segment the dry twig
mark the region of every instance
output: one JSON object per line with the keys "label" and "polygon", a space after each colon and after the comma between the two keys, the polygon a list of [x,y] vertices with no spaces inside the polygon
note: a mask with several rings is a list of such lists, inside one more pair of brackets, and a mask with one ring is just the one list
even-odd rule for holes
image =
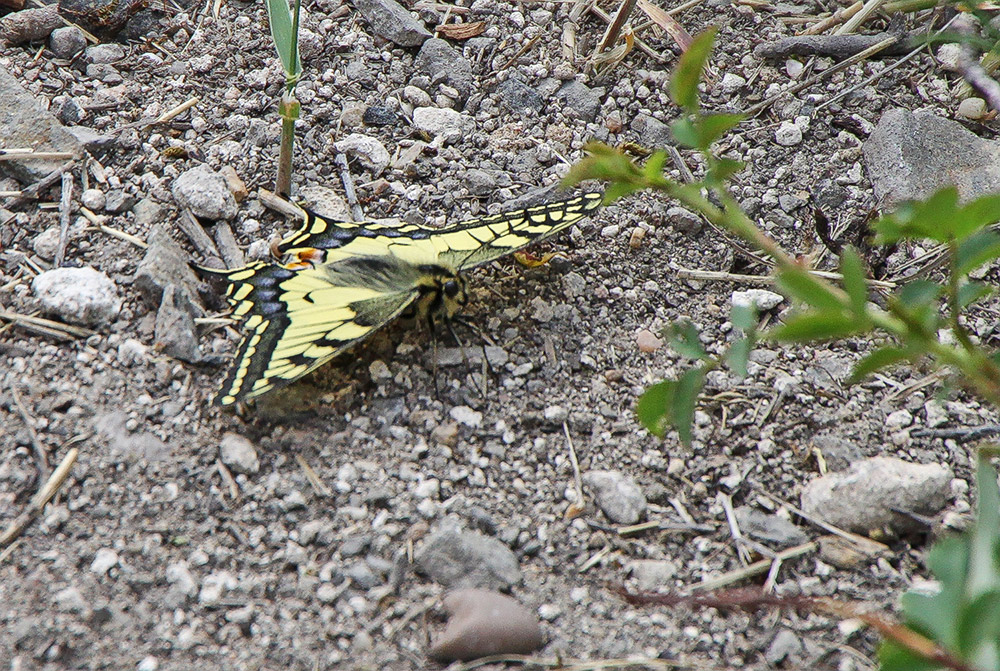
{"label": "dry twig", "polygon": [[60,218],[60,232],[57,250],[54,259],[54,266],[58,268],[62,266],[68,241],[68,231],[69,227],[71,202],[73,191],[73,178],[71,172],[64,172],[61,177]]}
{"label": "dry twig", "polygon": [[73,447],[69,450],[60,464],[28,504],[28,509],[19,515],[0,536],[0,548],[5,548],[21,535],[63,485],[77,459],[79,452],[78,448]]}

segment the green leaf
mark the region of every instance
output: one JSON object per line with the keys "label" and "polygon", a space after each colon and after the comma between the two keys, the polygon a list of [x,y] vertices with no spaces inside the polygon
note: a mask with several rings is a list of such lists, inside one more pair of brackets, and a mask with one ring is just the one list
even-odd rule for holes
{"label": "green leaf", "polygon": [[717,29],[709,28],[694,38],[675,69],[670,84],[670,94],[673,101],[689,113],[695,113],[698,109],[698,85],[707,60],[712,50]]}
{"label": "green leaf", "polygon": [[944,243],[953,239],[953,229],[958,211],[958,191],[953,185],[938,191],[925,201],[908,201],[900,204],[896,211],[877,220],[873,226],[876,233],[876,243],[881,244],[889,244],[904,238],[925,238]]}
{"label": "green leaf", "polygon": [[902,647],[890,640],[884,640],[878,649],[879,667],[880,671],[927,671],[944,668],[939,664],[928,660]]}
{"label": "green leaf", "polygon": [[[295,47],[297,42],[297,35],[294,34],[292,13],[286,0],[266,0],[270,29],[286,78],[296,78],[302,71],[301,62],[298,56],[298,51]],[[293,50],[296,55],[294,62],[292,58]]]}
{"label": "green leaf", "polygon": [[955,261],[956,271],[961,277],[973,270],[1000,257],[1000,234],[989,230],[985,230],[974,234],[961,242],[958,247]]}
{"label": "green leaf", "polygon": [[664,168],[668,155],[665,151],[656,151],[646,162],[642,168],[642,172],[649,181],[663,176]]}
{"label": "green leaf", "polygon": [[669,428],[674,428],[685,445],[690,445],[693,439],[692,426],[694,412],[698,397],[704,384],[706,367],[690,369],[677,380],[668,380],[655,384],[647,389],[638,399],[636,411],[639,419],[645,428],[658,437],[664,437]]}
{"label": "green leaf", "polygon": [[809,311],[792,316],[788,321],[774,329],[771,333],[772,337],[781,341],[801,342],[842,338],[858,334],[866,331],[866,326],[853,317],[840,312],[818,311]]}
{"label": "green leaf", "polygon": [[711,157],[708,162],[709,168],[705,176],[705,182],[712,184],[720,184],[726,181],[731,177],[744,169],[745,165],[743,162],[735,160],[723,158]]}
{"label": "green leaf", "polygon": [[995,646],[997,641],[1000,637],[1000,591],[993,590],[982,594],[963,606],[960,618],[956,625],[958,637],[957,647],[962,657],[968,659],[982,654],[982,646]]}
{"label": "green leaf", "polygon": [[791,268],[780,271],[776,277],[777,285],[794,299],[812,306],[821,310],[838,311],[845,309],[839,299],[826,288],[820,281],[803,268]]}
{"label": "green leaf", "polygon": [[700,341],[698,329],[688,320],[682,320],[669,325],[664,331],[664,335],[668,338],[671,345],[682,356],[693,359],[704,359],[707,355]]}
{"label": "green leaf", "polygon": [[936,542],[929,552],[926,562],[929,569],[939,581],[939,591],[934,594],[923,594],[912,591],[905,593],[900,599],[907,625],[925,633],[937,643],[950,650],[955,650],[958,640],[958,633],[956,627],[964,600],[964,587],[968,575],[969,541],[966,536],[958,537],[946,537]]}
{"label": "green leaf", "polygon": [[980,231],[989,225],[1000,221],[1000,194],[989,194],[978,198],[961,208],[951,228],[954,239],[961,241],[971,235]]}
{"label": "green leaf", "polygon": [[1000,590],[1000,563],[998,563],[998,549],[1000,549],[1000,492],[997,481],[997,472],[983,456],[978,459],[976,480],[978,491],[977,515],[972,530],[970,550],[968,583],[966,587],[966,594],[974,597],[993,591]]}
{"label": "green leaf", "polygon": [[993,287],[981,282],[975,282],[971,281],[963,284],[958,291],[958,299],[959,307],[964,309],[970,305],[989,296],[995,291]]}
{"label": "green leaf", "polygon": [[731,129],[737,126],[746,116],[738,114],[712,114],[710,115],[705,115],[699,118],[698,128],[699,142],[698,148],[703,150],[708,150],[714,142],[715,142]]}
{"label": "green leaf", "polygon": [[944,289],[942,285],[928,280],[916,280],[907,284],[897,292],[896,297],[900,304],[908,308],[930,306],[935,306]]}
{"label": "green leaf", "polygon": [[748,368],[749,356],[753,348],[753,341],[749,338],[740,338],[732,342],[726,354],[726,361],[732,371],[741,379],[746,377],[748,373]]}
{"label": "green leaf", "polygon": [[671,124],[671,132],[677,142],[684,147],[695,149],[699,149],[699,133],[696,125],[696,121],[688,117],[682,117]]}
{"label": "green leaf", "polygon": [[860,255],[851,247],[845,247],[841,255],[840,264],[840,270],[843,277],[843,286],[850,299],[852,312],[859,318],[865,318],[867,314],[867,296],[868,292],[865,267]]}
{"label": "green leaf", "polygon": [[734,328],[738,329],[745,334],[750,335],[755,333],[757,328],[758,318],[757,312],[753,305],[745,305],[741,304],[732,306],[730,314],[730,320]]}
{"label": "green leaf", "polygon": [[847,382],[850,385],[856,384],[871,374],[889,366],[902,362],[910,358],[908,351],[894,346],[885,346],[875,350],[863,358],[855,365]]}
{"label": "green leaf", "polygon": [[641,171],[632,160],[619,150],[599,142],[591,142],[584,146],[587,155],[571,167],[570,171],[562,181],[563,186],[573,186],[585,180],[594,179],[609,181],[611,185],[605,190],[605,204],[609,204],[619,197],[648,187],[648,181]]}

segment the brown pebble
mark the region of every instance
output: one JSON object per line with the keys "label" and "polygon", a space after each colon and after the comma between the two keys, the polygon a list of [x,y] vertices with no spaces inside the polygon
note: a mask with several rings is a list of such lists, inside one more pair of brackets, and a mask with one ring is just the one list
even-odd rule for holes
{"label": "brown pebble", "polygon": [[829,535],[819,538],[819,555],[821,560],[831,565],[845,570],[858,568],[872,562],[872,557],[862,552],[856,544],[839,536]]}
{"label": "brown pebble", "polygon": [[496,654],[527,654],[543,646],[542,633],[536,616],[512,598],[499,593],[481,589],[464,589],[447,594],[443,601],[444,608],[450,617],[446,627],[430,648],[431,657],[440,661],[465,661]]}
{"label": "brown pebble", "polygon": [[431,432],[431,439],[435,442],[447,446],[453,446],[457,443],[458,435],[458,424],[455,422],[445,422],[435,427]]}
{"label": "brown pebble", "polygon": [[648,353],[656,351],[664,345],[663,341],[650,331],[645,329],[644,329],[637,332],[636,340],[638,347],[641,352]]}
{"label": "brown pebble", "polygon": [[235,169],[230,165],[225,165],[220,169],[220,173],[223,177],[228,188],[237,202],[241,202],[247,198],[249,193],[245,183],[239,176]]}
{"label": "brown pebble", "polygon": [[639,249],[642,245],[643,240],[646,235],[646,229],[639,227],[635,227],[631,232],[629,240],[629,245],[632,250]]}
{"label": "brown pebble", "polygon": [[25,42],[42,40],[48,37],[53,30],[64,25],[58,13],[58,7],[55,3],[41,8],[27,9],[9,14],[0,21],[0,40],[5,40],[13,46]]}
{"label": "brown pebble", "polygon": [[616,109],[607,115],[605,119],[605,127],[612,133],[619,133],[623,127],[623,123],[621,115]]}

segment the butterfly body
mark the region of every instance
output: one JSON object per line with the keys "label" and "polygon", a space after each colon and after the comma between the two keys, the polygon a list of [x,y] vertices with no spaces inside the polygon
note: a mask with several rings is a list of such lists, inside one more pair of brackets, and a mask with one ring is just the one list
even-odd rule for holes
{"label": "butterfly body", "polygon": [[572,199],[436,229],[420,225],[329,221],[308,211],[304,226],[273,247],[278,262],[256,261],[236,270],[207,272],[224,275],[230,282],[226,295],[233,308],[233,318],[243,319],[245,334],[214,403],[225,406],[256,397],[286,385],[307,374],[400,315],[414,313],[430,321],[451,318],[468,302],[464,272],[567,228],[600,206],[602,194],[588,194]]}

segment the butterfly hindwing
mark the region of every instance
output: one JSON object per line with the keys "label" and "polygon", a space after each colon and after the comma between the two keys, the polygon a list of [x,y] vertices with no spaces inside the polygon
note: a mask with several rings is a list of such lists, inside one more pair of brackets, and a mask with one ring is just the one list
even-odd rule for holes
{"label": "butterfly hindwing", "polygon": [[352,269],[343,264],[334,272],[323,266],[301,270],[289,270],[279,265],[256,262],[227,274],[231,282],[227,295],[234,307],[233,315],[244,318],[244,335],[238,347],[234,362],[216,398],[217,405],[228,405],[255,397],[293,382],[323,364],[399,315],[418,295],[413,282],[403,276],[411,269],[390,263],[386,268],[376,258],[366,265],[361,258],[354,265],[367,267]]}

